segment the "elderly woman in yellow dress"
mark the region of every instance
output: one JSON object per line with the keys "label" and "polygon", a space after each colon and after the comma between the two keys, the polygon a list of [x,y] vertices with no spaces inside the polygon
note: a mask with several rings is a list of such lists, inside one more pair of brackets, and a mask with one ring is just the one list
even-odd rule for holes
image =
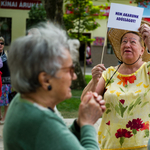
{"label": "elderly woman in yellow dress", "polygon": [[74,81],[77,77],[74,70],[73,60],[77,60],[76,53],[71,47],[66,32],[57,26],[51,23],[49,24],[45,24],[38,28],[40,34],[37,35],[33,34],[19,38],[11,44],[9,51],[8,60],[11,75],[12,87],[19,93],[14,98],[11,103],[6,116],[6,120],[3,131],[4,149],[9,150],[19,150],[23,149],[30,150],[61,150],[59,149],[68,150],[99,150],[94,124],[102,114],[105,109],[104,102],[101,97],[95,93],[89,92],[84,96],[80,105],[78,119],[75,120],[69,130],[66,126],[61,117],[56,114],[54,109],[56,105],[72,96],[70,87],[73,79]]}
{"label": "elderly woman in yellow dress", "polygon": [[99,94],[104,95],[104,99],[106,103],[106,110],[103,115],[101,124],[99,128],[98,136],[98,140],[99,144],[101,150],[105,150],[109,149],[114,150],[119,150],[123,149],[130,150],[134,149],[139,150],[146,150],[149,137],[150,103],[150,53],[149,55],[146,48],[150,49],[150,24],[146,22],[142,21],[142,25],[139,29],[139,32],[134,32],[125,30],[115,29],[111,29],[108,33],[108,37],[112,45],[114,52],[116,56],[121,62],[121,64],[115,67],[112,66],[106,69],[103,64],[99,64],[92,69],[92,79],[89,84],[85,88],[82,94],[82,99],[88,91],[96,92]]}

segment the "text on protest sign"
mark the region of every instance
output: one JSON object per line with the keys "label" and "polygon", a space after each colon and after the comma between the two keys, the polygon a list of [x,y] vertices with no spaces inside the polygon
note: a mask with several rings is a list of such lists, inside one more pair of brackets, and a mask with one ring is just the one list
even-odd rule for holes
{"label": "text on protest sign", "polygon": [[140,26],[143,13],[143,8],[140,8],[132,6],[125,5],[119,4],[111,3],[110,12],[108,21],[108,25],[107,25],[108,27],[122,29],[127,30],[138,31],[138,29]]}

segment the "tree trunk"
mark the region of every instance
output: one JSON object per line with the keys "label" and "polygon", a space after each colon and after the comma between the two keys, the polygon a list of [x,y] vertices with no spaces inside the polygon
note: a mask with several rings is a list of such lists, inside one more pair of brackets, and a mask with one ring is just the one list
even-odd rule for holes
{"label": "tree trunk", "polygon": [[85,77],[86,69],[86,54],[87,42],[85,44],[84,57],[84,75]]}
{"label": "tree trunk", "polygon": [[42,4],[43,4],[46,11],[47,19],[52,20],[50,21],[56,22],[61,25],[63,25],[63,0],[42,0]]}
{"label": "tree trunk", "polygon": [[56,12],[56,8],[57,0],[44,0],[44,7],[46,11],[47,19],[50,19],[48,20],[54,21],[55,19]]}
{"label": "tree trunk", "polygon": [[72,82],[72,84],[71,88],[74,89],[82,89],[86,86],[86,82],[84,76],[83,76],[81,68],[79,62],[76,62],[75,68],[75,72],[77,76],[77,79]]}
{"label": "tree trunk", "polygon": [[57,0],[56,9],[56,15],[55,20],[58,24],[63,25],[63,0]]}

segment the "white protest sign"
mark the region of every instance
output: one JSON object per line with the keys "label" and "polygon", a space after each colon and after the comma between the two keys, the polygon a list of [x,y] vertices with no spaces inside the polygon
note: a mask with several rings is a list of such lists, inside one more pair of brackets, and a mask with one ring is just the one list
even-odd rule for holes
{"label": "white protest sign", "polygon": [[113,3],[111,3],[110,11],[109,16],[107,27],[116,28],[121,29],[134,31],[138,31],[138,29],[140,26],[143,13],[143,8],[131,6],[119,4]]}

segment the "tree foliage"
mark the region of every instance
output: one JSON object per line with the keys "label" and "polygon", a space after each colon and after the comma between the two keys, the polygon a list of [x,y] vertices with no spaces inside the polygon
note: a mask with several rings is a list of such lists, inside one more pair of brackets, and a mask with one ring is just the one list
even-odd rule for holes
{"label": "tree foliage", "polygon": [[29,14],[29,19],[27,21],[27,28],[29,28],[37,24],[42,21],[46,21],[46,12],[43,6],[41,5],[36,5],[34,4],[31,8],[28,14]]}
{"label": "tree foliage", "polygon": [[90,42],[94,41],[94,39],[90,39],[83,35],[84,32],[87,31],[92,31],[99,27],[100,25],[97,21],[97,19],[105,19],[105,16],[103,16],[103,12],[99,10],[105,8],[98,6],[94,6],[92,0],[65,0],[66,5],[65,3],[66,12],[69,12],[67,11],[71,12],[67,14],[67,13],[64,14],[63,18],[66,29],[68,32],[68,34],[70,37],[79,39],[79,41]]}
{"label": "tree foliage", "polygon": [[[65,6],[66,12],[63,16],[64,24],[68,33],[68,34],[71,38],[75,38],[79,40],[80,42],[84,42],[85,43],[94,41],[96,39],[92,39],[82,34],[85,33],[87,31],[92,31],[99,27],[100,27],[100,25],[97,20],[100,19],[104,19],[107,17],[103,16],[103,11],[99,11],[105,7],[95,6],[94,7],[92,0],[65,0]],[[76,62],[75,73],[76,71],[77,76],[77,80],[72,82],[72,88],[81,89],[85,87],[86,83],[82,74],[82,71],[79,62]],[[85,71],[86,63],[86,58],[84,58],[84,69]],[[83,49],[84,53],[87,50]]]}

